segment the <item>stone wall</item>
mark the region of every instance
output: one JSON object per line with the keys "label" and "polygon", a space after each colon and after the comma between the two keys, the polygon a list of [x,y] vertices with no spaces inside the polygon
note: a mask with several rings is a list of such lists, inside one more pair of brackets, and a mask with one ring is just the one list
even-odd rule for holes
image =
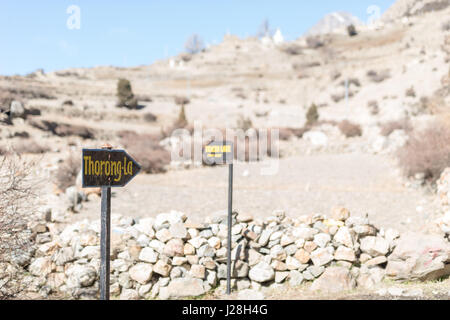
{"label": "stone wall", "polygon": [[[396,246],[400,234],[394,230],[380,230],[370,224],[367,218],[352,217],[346,208],[335,208],[329,217],[323,215],[305,216],[290,220],[282,211],[274,212],[273,216],[261,222],[242,215],[235,215],[233,219],[232,238],[232,286],[237,290],[254,289],[286,283],[294,287],[308,281],[313,281],[312,290],[331,291],[346,290],[361,286],[369,288],[383,280],[389,255]],[[213,289],[224,290],[226,285],[227,229],[226,215],[213,217],[204,223],[191,223],[183,213],[173,211],[150,218],[135,219],[118,215],[112,216],[111,295],[122,299],[175,298],[199,296]],[[100,250],[99,243],[100,221],[84,221],[65,226],[60,232],[57,224],[53,223],[33,225],[36,247],[35,252],[18,254],[11,261],[21,266],[30,274],[26,276],[29,290],[40,293],[44,297],[52,293],[64,294],[67,298],[97,298]]]}

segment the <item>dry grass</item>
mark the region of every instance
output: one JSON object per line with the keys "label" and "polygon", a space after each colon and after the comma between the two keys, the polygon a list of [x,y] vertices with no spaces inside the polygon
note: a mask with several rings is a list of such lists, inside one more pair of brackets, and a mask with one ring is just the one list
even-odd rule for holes
{"label": "dry grass", "polygon": [[54,134],[61,137],[72,136],[78,136],[84,139],[90,139],[94,138],[94,130],[90,128],[84,126],[78,125],[74,125],[63,123],[59,123],[52,121],[43,120],[35,119],[30,119],[28,122],[31,126],[40,129],[40,130],[52,132]]}
{"label": "dry grass", "polygon": [[390,72],[389,70],[385,70],[377,71],[371,70],[367,72],[367,77],[373,82],[378,83],[382,82],[387,79],[390,78]]}
{"label": "dry grass", "polygon": [[338,127],[342,134],[343,134],[348,138],[360,136],[362,135],[362,130],[360,125],[351,122],[347,120],[344,120],[339,123],[338,122]]}
{"label": "dry grass", "polygon": [[22,277],[12,265],[8,266],[8,262],[13,262],[22,265],[26,262],[20,262],[20,257],[29,254],[33,244],[31,233],[27,227],[27,224],[32,213],[32,204],[35,197],[34,191],[35,185],[30,179],[32,171],[34,167],[33,163],[26,162],[17,157],[3,157],[0,161],[0,266],[0,300],[19,298],[27,286],[22,281]]}
{"label": "dry grass", "polygon": [[166,171],[166,167],[170,164],[170,153],[165,150],[164,148],[159,145],[160,136],[145,134],[138,134],[132,131],[121,131],[119,135],[121,142],[127,150],[127,151],[141,166],[144,173],[162,173]]}
{"label": "dry grass", "polygon": [[148,113],[145,113],[143,117],[146,122],[150,122],[150,123],[158,121],[157,120],[157,116],[150,112],[146,112]]}
{"label": "dry grass", "polygon": [[408,142],[404,147],[399,150],[397,154],[400,167],[403,169],[405,175],[409,177],[420,173],[424,173],[426,178],[430,181],[434,181],[438,179],[445,168],[450,167],[450,127],[438,122],[431,125],[423,131],[412,133]]}
{"label": "dry grass", "polygon": [[76,180],[77,176],[80,171],[81,167],[81,163],[78,156],[74,154],[72,154],[61,163],[58,168],[55,179],[55,183],[59,190],[64,191],[68,188],[76,184]]}
{"label": "dry grass", "polygon": [[11,147],[13,152],[19,155],[26,154],[42,154],[50,151],[50,148],[46,146],[41,145],[34,140],[32,139],[19,139]]}
{"label": "dry grass", "polygon": [[384,136],[388,136],[393,132],[396,130],[403,130],[408,133],[412,131],[412,126],[408,119],[404,119],[402,120],[392,121],[381,124],[380,127],[381,129],[380,134]]}

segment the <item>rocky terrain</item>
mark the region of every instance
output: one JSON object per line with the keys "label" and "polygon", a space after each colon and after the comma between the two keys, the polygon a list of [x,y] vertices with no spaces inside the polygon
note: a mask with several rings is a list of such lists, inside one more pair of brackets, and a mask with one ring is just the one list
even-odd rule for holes
{"label": "rocky terrain", "polygon": [[[222,42],[196,53],[179,55],[150,65],[122,68],[108,66],[47,72],[40,70],[26,76],[0,76],[0,154],[36,162],[32,172],[36,205],[27,211],[30,246],[2,257],[1,289],[12,279],[22,280],[30,298],[96,298],[98,293],[100,190],[80,188],[81,148],[98,148],[108,141],[115,149],[124,148],[145,167],[142,173],[125,188],[113,190],[113,214],[112,293],[116,299],[182,298],[200,296],[206,299],[223,299],[226,243],[223,215],[226,205],[227,168],[207,167],[187,156],[181,161],[171,161],[170,154],[186,140],[194,127],[243,130],[278,129],[280,140],[271,142],[279,148],[280,159],[274,153],[251,159],[239,159],[235,162],[233,249],[234,265],[233,298],[302,299],[333,298],[373,298],[448,299],[448,278],[450,261],[449,170],[448,157],[442,164],[427,156],[435,149],[446,150],[444,137],[437,144],[413,154],[429,167],[407,171],[398,154],[426,128],[449,124],[450,9],[447,1],[397,1],[384,15],[376,28],[367,28],[343,13],[329,15],[307,34],[290,43],[266,37],[241,39],[228,34]],[[118,79],[128,79],[134,95],[122,106],[118,103]],[[261,174],[275,160],[279,169],[271,175]],[[171,136],[171,129],[185,128],[185,136]],[[357,32],[349,35],[345,27],[351,21]]]}

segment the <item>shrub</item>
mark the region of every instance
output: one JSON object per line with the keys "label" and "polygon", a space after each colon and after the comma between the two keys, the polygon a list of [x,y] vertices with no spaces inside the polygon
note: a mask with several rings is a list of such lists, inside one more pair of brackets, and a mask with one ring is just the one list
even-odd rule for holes
{"label": "shrub", "polygon": [[338,127],[342,134],[343,134],[348,138],[359,136],[363,135],[362,134],[362,130],[360,125],[356,124],[353,123],[347,120],[342,120],[338,125]]}
{"label": "shrub", "polygon": [[76,184],[76,180],[77,176],[80,171],[81,167],[81,162],[79,157],[75,154],[71,154],[71,155],[62,161],[58,167],[54,181],[56,185],[59,190],[64,191],[68,188]]}
{"label": "shrub", "polygon": [[130,131],[123,131],[118,134],[121,136],[121,142],[127,150],[127,151],[141,166],[144,173],[162,173],[166,171],[166,166],[170,164],[170,153],[161,146],[159,144],[159,136],[144,134],[140,134]]}
{"label": "shrub", "polygon": [[253,128],[253,124],[250,118],[246,117],[244,117],[241,113],[237,121],[237,127],[238,129],[242,129],[245,133],[246,132],[250,129]]}
{"label": "shrub", "polygon": [[138,103],[132,91],[132,89],[130,81],[126,79],[119,79],[117,86],[117,96],[118,100],[117,105],[119,107],[123,107],[131,109],[135,109],[138,107]]}
{"label": "shrub", "polygon": [[298,55],[302,54],[302,49],[299,45],[293,44],[292,44],[283,48],[282,51],[289,55]]}
{"label": "shrub", "polygon": [[302,137],[304,133],[312,129],[308,126],[305,126],[301,128],[279,128],[279,139],[282,141],[286,141],[290,139],[290,138],[294,136],[300,138]]}
{"label": "shrub", "polygon": [[393,132],[396,130],[403,130],[408,133],[412,131],[412,127],[408,119],[402,119],[404,120],[390,121],[385,123],[380,126],[381,128],[380,134],[384,136],[388,136]]}
{"label": "shrub", "polygon": [[190,54],[196,54],[200,52],[204,49],[204,45],[203,41],[199,35],[195,34],[192,34],[187,40],[185,44],[185,50]]}
{"label": "shrub", "polygon": [[27,288],[23,278],[23,272],[20,272],[15,268],[8,267],[8,262],[21,266],[26,266],[28,259],[24,258],[32,253],[33,248],[32,235],[26,224],[30,221],[29,217],[33,214],[33,203],[36,197],[33,191],[36,189],[36,182],[31,180],[30,178],[34,168],[34,164],[23,160],[17,157],[2,157],[0,161],[0,300],[19,298],[20,299],[23,293]]}
{"label": "shrub", "polygon": [[84,139],[90,139],[94,138],[95,134],[93,129],[84,126],[78,125],[74,125],[63,123],[59,123],[52,121],[43,120],[35,119],[31,119],[28,123],[33,127],[37,128],[44,131],[48,131],[56,135],[61,137],[72,136],[78,136]]}
{"label": "shrub", "polygon": [[40,144],[33,140],[23,139],[19,139],[21,140],[16,141],[12,147],[13,152],[19,155],[24,154],[42,154],[47,152],[51,150],[50,149],[49,147],[40,145]]}
{"label": "shrub", "polygon": [[400,167],[403,169],[405,175],[409,177],[414,176],[419,173],[423,173],[427,179],[433,182],[439,178],[444,169],[450,166],[450,128],[440,123],[434,123],[421,132],[416,131],[411,134],[409,140],[403,147],[398,150],[397,155]]}
{"label": "shrub", "polygon": [[347,32],[350,37],[356,36],[358,33],[355,26],[352,24],[351,24],[347,26]]}
{"label": "shrub", "polygon": [[188,124],[187,118],[186,117],[184,105],[182,105],[179,113],[178,117],[173,126],[173,130],[181,128],[185,128]]}
{"label": "shrub", "polygon": [[376,100],[372,100],[368,102],[368,108],[369,108],[372,115],[377,115],[379,112],[379,106],[377,101]]}
{"label": "shrub", "polygon": [[306,114],[306,125],[312,125],[316,123],[319,119],[319,115],[317,107],[315,104],[312,104],[309,108]]}
{"label": "shrub", "polygon": [[367,76],[370,80],[374,82],[379,83],[389,78],[390,78],[390,74],[389,70],[383,70],[378,72],[373,70],[371,70],[367,72]]}
{"label": "shrub", "polygon": [[309,48],[316,49],[324,46],[324,42],[317,36],[311,36],[306,39],[306,43]]}
{"label": "shrub", "polygon": [[144,114],[144,120],[147,122],[156,122],[157,118],[157,116],[150,112],[148,112]]}
{"label": "shrub", "polygon": [[186,97],[182,96],[178,96],[174,98],[174,101],[176,105],[182,106],[186,105],[190,103],[190,100]]}
{"label": "shrub", "polygon": [[410,97],[416,97],[416,95],[413,85],[412,87],[406,90],[405,95],[405,96]]}

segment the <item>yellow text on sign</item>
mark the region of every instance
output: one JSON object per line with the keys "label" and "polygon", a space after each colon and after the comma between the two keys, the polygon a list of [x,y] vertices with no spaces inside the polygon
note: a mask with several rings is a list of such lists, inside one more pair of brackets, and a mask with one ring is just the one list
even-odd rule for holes
{"label": "yellow text on sign", "polygon": [[122,178],[122,174],[126,176],[127,175],[133,175],[133,164],[131,161],[127,161],[124,156],[123,162],[119,161],[97,160],[93,161],[90,156],[84,156],[84,174],[87,175],[104,176],[102,175],[111,176],[115,176],[114,181],[118,182]]}
{"label": "yellow text on sign", "polygon": [[231,147],[230,145],[226,145],[222,146],[219,145],[215,146],[206,146],[205,149],[206,153],[210,154],[211,153],[230,153],[231,151]]}

